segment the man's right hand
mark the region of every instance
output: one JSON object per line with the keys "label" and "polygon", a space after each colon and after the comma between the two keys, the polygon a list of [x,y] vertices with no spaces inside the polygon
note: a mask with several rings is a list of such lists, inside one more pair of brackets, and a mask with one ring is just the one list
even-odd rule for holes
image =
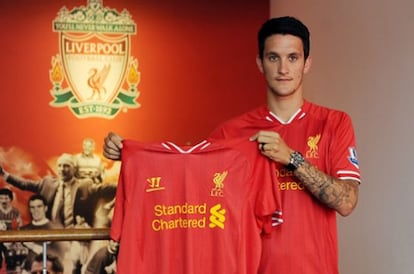
{"label": "man's right hand", "polygon": [[114,160],[121,160],[122,140],[124,139],[119,135],[115,133],[111,132],[104,138],[103,154],[107,159]]}

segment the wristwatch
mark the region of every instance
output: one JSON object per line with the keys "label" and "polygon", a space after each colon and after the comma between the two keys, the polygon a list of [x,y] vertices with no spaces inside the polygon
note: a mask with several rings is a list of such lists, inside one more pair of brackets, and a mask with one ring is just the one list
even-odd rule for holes
{"label": "wristwatch", "polygon": [[292,152],[290,156],[290,160],[289,164],[286,165],[287,169],[291,171],[295,171],[298,168],[303,164],[305,160],[303,156],[300,152],[295,151],[293,152]]}

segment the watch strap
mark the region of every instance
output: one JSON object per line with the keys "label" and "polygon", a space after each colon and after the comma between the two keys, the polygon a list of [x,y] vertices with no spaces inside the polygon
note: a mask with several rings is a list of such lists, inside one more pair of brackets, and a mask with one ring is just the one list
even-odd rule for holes
{"label": "watch strap", "polygon": [[290,157],[290,161],[286,166],[287,169],[291,171],[294,171],[302,165],[304,165],[303,164],[305,160],[303,156],[300,152],[296,151],[295,151],[291,153]]}

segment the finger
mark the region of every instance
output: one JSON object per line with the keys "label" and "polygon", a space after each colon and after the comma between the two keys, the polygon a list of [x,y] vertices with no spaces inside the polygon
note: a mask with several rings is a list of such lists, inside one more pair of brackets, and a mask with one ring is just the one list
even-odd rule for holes
{"label": "finger", "polygon": [[251,141],[255,141],[267,143],[273,139],[278,138],[279,138],[279,134],[277,132],[271,131],[259,131],[254,135],[249,138]]}
{"label": "finger", "polygon": [[112,150],[104,150],[103,153],[104,157],[111,160],[119,160],[120,158],[120,153],[116,152],[118,151]]}
{"label": "finger", "polygon": [[259,150],[263,152],[265,151],[265,143],[259,143]]}
{"label": "finger", "polygon": [[121,149],[122,147],[122,141],[123,141],[122,137],[117,134],[114,133],[112,139],[114,143],[115,143],[117,147]]}
{"label": "finger", "polygon": [[265,137],[277,137],[280,135],[277,132],[273,131],[262,131],[264,130],[258,132],[259,137],[260,136]]}
{"label": "finger", "polygon": [[116,146],[115,147],[113,143],[112,145],[108,146],[110,145],[107,146],[107,145],[103,147],[104,152],[108,153],[109,154],[120,154],[120,148],[119,150]]}
{"label": "finger", "polygon": [[259,133],[257,133],[255,134],[248,139],[251,141],[256,141],[258,137]]}
{"label": "finger", "polygon": [[122,137],[115,133],[111,132],[110,132],[108,136],[109,141],[113,143],[117,148],[122,148],[122,139],[123,141]]}
{"label": "finger", "polygon": [[109,133],[104,139],[104,149],[111,149],[118,150],[122,149],[122,138],[119,137],[119,136]]}
{"label": "finger", "polygon": [[111,159],[117,159],[119,158],[121,153],[121,149],[117,147],[116,146],[114,143],[108,142],[109,143],[104,143],[103,149],[103,153],[106,158]]}

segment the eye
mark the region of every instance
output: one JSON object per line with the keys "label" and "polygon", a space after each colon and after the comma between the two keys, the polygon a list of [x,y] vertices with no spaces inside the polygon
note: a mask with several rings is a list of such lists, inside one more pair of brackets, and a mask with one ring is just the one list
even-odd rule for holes
{"label": "eye", "polygon": [[268,58],[268,60],[272,62],[277,62],[275,61],[279,60],[278,56],[274,55],[269,55]]}
{"label": "eye", "polygon": [[298,60],[298,56],[296,55],[290,55],[289,57],[289,61],[292,62],[294,62]]}

